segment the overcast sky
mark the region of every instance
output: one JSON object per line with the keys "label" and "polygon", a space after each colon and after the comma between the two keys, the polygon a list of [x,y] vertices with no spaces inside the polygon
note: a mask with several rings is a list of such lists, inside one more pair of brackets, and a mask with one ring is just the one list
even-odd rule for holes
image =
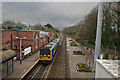
{"label": "overcast sky", "polygon": [[3,21],[5,20],[9,20],[25,22],[25,23],[30,24],[38,23],[38,22],[42,24],[42,25],[44,24],[51,23],[54,27],[59,29],[67,27],[73,25],[77,24],[79,22],[84,19],[84,18],[91,10],[92,9],[99,4],[95,2],[3,2],[2,5],[2,17]]}

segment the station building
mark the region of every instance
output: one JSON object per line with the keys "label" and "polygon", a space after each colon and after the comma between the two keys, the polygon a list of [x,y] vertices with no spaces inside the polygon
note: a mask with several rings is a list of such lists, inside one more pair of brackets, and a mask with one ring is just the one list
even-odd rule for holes
{"label": "station building", "polygon": [[3,51],[6,50],[11,49],[15,51],[16,51],[17,55],[18,60],[19,59],[20,53],[20,39],[21,37],[21,41],[22,55],[24,59],[24,55],[31,53],[35,53],[36,52],[42,47],[53,40],[54,38],[54,33],[52,32],[48,32],[37,30],[2,30],[2,47]]}

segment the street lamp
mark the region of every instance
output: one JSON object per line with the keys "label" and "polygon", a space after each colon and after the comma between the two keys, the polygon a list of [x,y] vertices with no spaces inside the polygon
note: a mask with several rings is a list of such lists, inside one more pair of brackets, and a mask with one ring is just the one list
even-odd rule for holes
{"label": "street lamp", "polygon": [[20,39],[20,64],[22,64],[22,52],[21,54],[22,50],[21,48],[22,44],[22,39],[26,39],[26,37],[21,38],[17,37],[16,38],[16,39]]}

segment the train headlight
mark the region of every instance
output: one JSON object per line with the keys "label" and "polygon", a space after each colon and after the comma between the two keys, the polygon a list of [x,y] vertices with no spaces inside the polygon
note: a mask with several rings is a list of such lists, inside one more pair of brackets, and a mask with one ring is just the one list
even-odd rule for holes
{"label": "train headlight", "polygon": [[50,58],[50,55],[48,55],[48,58]]}
{"label": "train headlight", "polygon": [[45,54],[44,56],[46,56]]}

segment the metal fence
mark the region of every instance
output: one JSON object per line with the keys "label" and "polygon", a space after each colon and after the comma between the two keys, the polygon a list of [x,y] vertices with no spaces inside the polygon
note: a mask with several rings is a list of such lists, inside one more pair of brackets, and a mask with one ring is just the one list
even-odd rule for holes
{"label": "metal fence", "polygon": [[[116,56],[120,56],[120,48],[116,47],[108,46],[102,45],[101,48],[101,52],[104,53],[108,53],[111,57]],[[91,44],[87,44],[82,41],[83,40],[75,40],[78,42],[82,45],[88,48],[95,49],[95,45]]]}

